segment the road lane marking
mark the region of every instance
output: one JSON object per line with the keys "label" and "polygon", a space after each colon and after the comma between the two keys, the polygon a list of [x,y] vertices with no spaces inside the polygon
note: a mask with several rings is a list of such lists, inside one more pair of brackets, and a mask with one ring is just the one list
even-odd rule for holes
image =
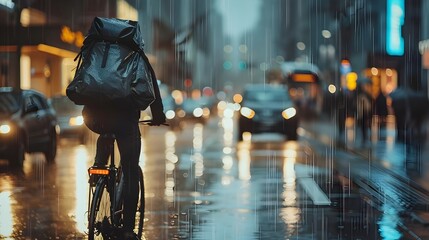
{"label": "road lane marking", "polygon": [[299,182],[305,190],[306,192],[310,197],[315,205],[329,205],[332,203],[331,202],[327,196],[321,189],[318,185],[314,180],[314,179],[309,177],[305,177],[303,178],[299,178],[298,180]]}

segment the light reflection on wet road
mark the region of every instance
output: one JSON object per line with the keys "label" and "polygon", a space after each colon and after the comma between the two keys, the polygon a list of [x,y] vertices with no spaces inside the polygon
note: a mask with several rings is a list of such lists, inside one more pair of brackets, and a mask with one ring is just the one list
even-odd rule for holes
{"label": "light reflection on wet road", "polygon": [[[348,178],[340,175],[332,169],[333,163],[329,157],[322,158],[314,153],[308,142],[301,140],[297,142],[287,141],[276,135],[244,136],[245,141],[237,144],[234,135],[234,121],[230,118],[214,119],[205,124],[188,123],[182,131],[172,131],[165,127],[152,128],[142,127],[142,151],[140,163],[145,175],[146,194],[145,239],[359,239],[400,239],[405,236],[400,229],[400,209],[388,204],[380,204],[381,208],[377,208],[371,195],[357,186]],[[21,170],[10,170],[4,162],[0,162],[0,236],[11,239],[85,239],[88,186],[87,169],[92,163],[95,150],[93,137],[86,146],[70,140],[62,140],[55,164],[46,164],[42,155],[28,155]]]}

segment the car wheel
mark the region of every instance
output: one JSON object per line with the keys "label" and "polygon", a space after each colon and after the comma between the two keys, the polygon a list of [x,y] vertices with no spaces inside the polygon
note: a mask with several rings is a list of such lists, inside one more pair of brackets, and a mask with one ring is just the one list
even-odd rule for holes
{"label": "car wheel", "polygon": [[14,149],[12,154],[9,159],[9,164],[12,166],[16,167],[20,167],[24,164],[23,163],[25,156],[25,146],[22,138],[18,138],[17,140],[15,149]]}
{"label": "car wheel", "polygon": [[48,162],[53,162],[55,159],[57,148],[57,135],[55,130],[54,128],[51,132],[50,141],[48,144],[47,148],[44,152],[45,157]]}
{"label": "car wheel", "polygon": [[293,129],[288,131],[287,130],[286,134],[285,134],[288,140],[292,140],[293,141],[298,139],[297,129]]}

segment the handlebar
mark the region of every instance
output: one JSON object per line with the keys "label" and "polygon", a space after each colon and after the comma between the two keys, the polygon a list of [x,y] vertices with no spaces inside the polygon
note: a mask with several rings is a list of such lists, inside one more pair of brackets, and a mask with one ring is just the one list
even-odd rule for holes
{"label": "handlebar", "polygon": [[[145,125],[154,126],[156,125],[152,125],[152,120],[142,120],[138,122],[141,123]],[[169,124],[167,123],[163,123],[160,125],[169,126]]]}

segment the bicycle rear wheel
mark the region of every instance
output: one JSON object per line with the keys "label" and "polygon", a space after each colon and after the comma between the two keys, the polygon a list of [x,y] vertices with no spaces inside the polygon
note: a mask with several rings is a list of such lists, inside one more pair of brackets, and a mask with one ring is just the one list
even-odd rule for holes
{"label": "bicycle rear wheel", "polygon": [[112,236],[114,230],[113,226],[111,222],[111,203],[109,194],[107,190],[107,178],[102,177],[98,180],[90,207],[90,211],[88,229],[88,240],[105,239],[109,239],[109,236]]}

